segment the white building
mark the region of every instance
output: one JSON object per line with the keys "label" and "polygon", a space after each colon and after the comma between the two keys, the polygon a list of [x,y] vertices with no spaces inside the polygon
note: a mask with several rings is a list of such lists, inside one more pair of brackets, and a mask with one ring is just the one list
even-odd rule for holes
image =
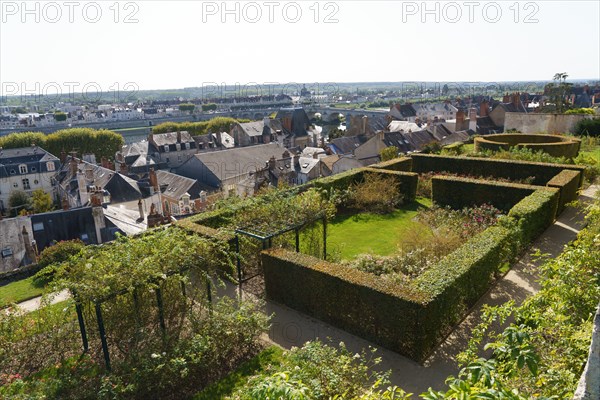
{"label": "white building", "polygon": [[6,212],[8,207],[8,200],[12,191],[17,190],[22,190],[30,195],[35,189],[41,189],[55,198],[55,183],[54,176],[59,169],[60,165],[60,160],[55,156],[36,146],[13,149],[0,149],[0,212]]}

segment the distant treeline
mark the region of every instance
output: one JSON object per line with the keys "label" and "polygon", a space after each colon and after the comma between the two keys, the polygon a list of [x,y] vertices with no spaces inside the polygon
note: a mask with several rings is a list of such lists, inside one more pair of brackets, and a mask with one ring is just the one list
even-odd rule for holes
{"label": "distant treeline", "polygon": [[225,132],[229,132],[233,124],[237,122],[242,123],[251,121],[247,119],[236,119],[228,117],[217,117],[207,121],[191,122],[183,122],[179,123],[175,122],[166,122],[156,126],[152,129],[152,133],[155,134],[180,131],[187,131],[193,136],[203,135],[208,133]]}
{"label": "distant treeline", "polygon": [[45,150],[58,157],[62,151],[68,152],[75,151],[79,154],[94,154],[99,162],[103,156],[110,160],[114,159],[115,153],[120,150],[124,144],[124,140],[121,135],[109,130],[99,130],[88,128],[72,128],[57,131],[47,135],[40,132],[32,132],[14,133],[6,136],[0,137],[0,147],[5,149],[25,147],[29,147],[35,145]]}

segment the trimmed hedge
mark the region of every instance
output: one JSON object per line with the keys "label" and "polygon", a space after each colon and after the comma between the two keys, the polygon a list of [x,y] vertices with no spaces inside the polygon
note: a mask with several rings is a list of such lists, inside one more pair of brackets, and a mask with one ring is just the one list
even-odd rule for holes
{"label": "trimmed hedge", "polygon": [[508,214],[508,218],[516,222],[519,232],[519,243],[522,248],[531,242],[553,223],[555,218],[558,213],[559,201],[559,190],[555,188],[545,188],[536,191],[522,200],[513,207]]}
{"label": "trimmed hedge", "polygon": [[425,359],[488,289],[500,267],[515,258],[523,248],[553,222],[558,205],[558,188],[538,188],[534,192],[517,203],[500,223],[475,236],[408,285],[400,285],[380,277],[352,268],[327,262],[305,255],[278,249],[262,253],[267,298],[313,316],[418,361]]}
{"label": "trimmed hedge", "polygon": [[568,170],[563,170],[549,181],[547,185],[549,187],[560,188],[560,198],[558,208],[559,213],[563,211],[567,204],[578,199],[578,192],[583,175],[580,171]]}
{"label": "trimmed hedge", "polygon": [[409,157],[403,157],[401,158],[397,158],[390,160],[378,163],[370,166],[370,168],[383,169],[387,170],[398,171],[411,172],[412,168],[412,159]]}
{"label": "trimmed hedge", "polygon": [[428,343],[423,342],[420,320],[424,314],[424,308],[422,295],[408,287],[395,284],[368,273],[352,268],[326,262],[303,254],[278,249],[266,251],[262,253],[266,292],[269,299],[286,305],[404,355],[422,361]]}
{"label": "trimmed hedge", "polygon": [[543,134],[512,134],[499,134],[487,135],[484,137],[478,137],[474,139],[475,147],[475,151],[488,150],[497,151],[502,149],[507,150],[512,147],[523,148],[528,148],[537,151],[543,151],[551,156],[558,157],[574,158],[578,155],[581,144],[581,140],[575,138],[557,135]]}
{"label": "trimmed hedge", "polygon": [[443,176],[434,176],[432,179],[432,200],[439,205],[448,206],[454,209],[461,209],[465,207],[477,206],[486,203],[491,204],[501,210],[507,212],[515,205],[525,197],[539,189],[539,186],[516,184],[457,177]]}
{"label": "trimmed hedge", "polygon": [[[496,177],[517,180],[521,180],[530,177],[535,177],[533,184],[544,186],[555,176],[563,170],[575,170],[583,173],[587,167],[575,165],[543,163],[509,160],[502,160],[468,157],[456,157],[425,154],[412,154],[413,164],[413,172],[419,173],[434,172],[444,172],[455,173],[460,175],[483,176]],[[580,187],[584,181],[581,179]]]}
{"label": "trimmed hedge", "polygon": [[413,281],[415,288],[424,293],[428,293],[430,297],[426,304],[421,322],[424,357],[435,348],[464,316],[467,312],[489,288],[495,275],[503,264],[510,261],[516,256],[518,249],[514,242],[517,234],[515,226],[495,226],[487,229],[444,258],[436,265],[421,275]]}

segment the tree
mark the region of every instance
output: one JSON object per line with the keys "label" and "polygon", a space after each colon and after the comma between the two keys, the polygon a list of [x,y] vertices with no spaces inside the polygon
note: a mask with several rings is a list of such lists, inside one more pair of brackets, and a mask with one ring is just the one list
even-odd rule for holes
{"label": "tree", "polygon": [[202,107],[202,111],[214,111],[217,109],[217,105],[214,103],[210,103],[208,104],[204,104],[200,107]]}
{"label": "tree", "polygon": [[66,121],[67,117],[67,114],[63,112],[58,111],[54,113],[54,119],[59,122],[64,121]]}
{"label": "tree", "polygon": [[386,148],[382,150],[381,149],[380,155],[381,161],[386,161],[391,160],[397,157],[399,152],[398,148],[394,146],[390,146]]}
{"label": "tree", "polygon": [[182,111],[188,111],[191,113],[193,112],[196,106],[194,104],[190,103],[183,103],[179,105],[179,110]]}
{"label": "tree", "polygon": [[10,211],[10,215],[13,217],[17,216],[21,211],[25,211],[31,208],[31,200],[28,194],[21,190],[15,190],[11,192],[8,201]]}
{"label": "tree", "polygon": [[330,129],[328,133],[328,137],[329,141],[330,141],[337,138],[342,137],[345,135],[345,131],[336,127],[331,129]]}
{"label": "tree", "polygon": [[560,73],[556,73],[553,78],[554,82],[548,84],[545,91],[548,95],[551,104],[543,108],[542,111],[547,112],[563,113],[571,107],[567,99],[567,97],[571,90],[572,83],[566,83],[566,79],[568,75],[565,71]]}
{"label": "tree", "polygon": [[23,132],[21,133],[13,133],[6,136],[0,137],[0,147],[7,149],[24,147],[28,147],[34,144],[43,148],[45,148],[45,144],[47,137],[46,135],[40,132]]}
{"label": "tree", "polygon": [[50,195],[41,189],[35,189],[32,194],[32,204],[34,213],[42,213],[52,211],[54,207],[52,199]]}

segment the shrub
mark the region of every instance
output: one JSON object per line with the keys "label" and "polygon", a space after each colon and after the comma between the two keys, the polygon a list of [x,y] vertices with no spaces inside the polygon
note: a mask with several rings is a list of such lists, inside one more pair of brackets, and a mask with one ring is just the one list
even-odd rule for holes
{"label": "shrub", "polygon": [[361,210],[379,213],[388,213],[394,210],[402,201],[402,196],[400,192],[400,184],[392,177],[385,177],[380,174],[366,173],[363,182],[354,184],[352,188],[351,201],[353,206]]}
{"label": "shrub", "polygon": [[412,168],[412,159],[409,157],[402,157],[400,158],[396,158],[386,161],[375,164],[368,166],[371,168],[390,170],[395,171],[399,171],[410,172]]}
{"label": "shrub", "polygon": [[61,241],[52,246],[45,248],[41,253],[37,264],[41,267],[41,270],[35,274],[33,280],[36,285],[44,285],[52,281],[56,272],[61,266],[61,264],[67,261],[73,256],[77,255],[86,245],[79,239],[68,241]]}
{"label": "shrub", "polygon": [[574,108],[576,109],[571,109],[566,111],[565,114],[568,115],[574,115],[572,114],[579,115],[583,114],[588,115],[594,115],[596,114],[594,109],[590,108]]}
{"label": "shrub", "polygon": [[547,185],[549,187],[560,188],[560,197],[558,209],[558,213],[562,212],[568,203],[575,201],[578,197],[578,192],[582,179],[582,175],[579,171],[567,170],[563,170],[549,181]]}
{"label": "shrub", "polygon": [[559,193],[557,189],[542,189],[534,192],[515,205],[508,213],[508,217],[514,219],[518,225],[519,231],[519,241],[521,248],[534,240],[540,234],[553,223],[557,212],[558,206]]}
{"label": "shrub", "polygon": [[587,136],[600,137],[600,118],[594,118],[592,119],[586,119],[579,121],[575,127],[575,134],[581,136]]}

